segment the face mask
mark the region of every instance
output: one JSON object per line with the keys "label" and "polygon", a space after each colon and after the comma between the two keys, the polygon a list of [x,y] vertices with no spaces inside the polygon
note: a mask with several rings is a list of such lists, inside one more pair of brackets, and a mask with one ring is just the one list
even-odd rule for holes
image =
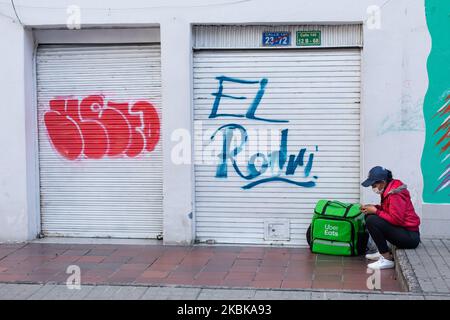
{"label": "face mask", "polygon": [[377,187],[373,187],[372,189],[374,193],[375,192],[377,194],[382,194],[383,192],[383,190],[379,190]]}

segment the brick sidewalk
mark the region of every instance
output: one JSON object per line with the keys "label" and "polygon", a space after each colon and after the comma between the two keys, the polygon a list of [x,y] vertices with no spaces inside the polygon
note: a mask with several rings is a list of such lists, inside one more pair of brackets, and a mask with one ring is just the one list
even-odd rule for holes
{"label": "brick sidewalk", "polygon": [[400,255],[399,263],[403,273],[409,286],[409,290],[413,292],[424,293],[442,293],[450,296],[450,239],[422,239],[421,244],[414,250],[398,250]]}
{"label": "brick sidewalk", "polygon": [[[312,254],[308,249],[240,246],[172,246],[150,245],[70,244],[27,243],[29,244],[0,244],[0,283],[51,283],[64,284],[68,277],[66,270],[69,265],[78,265],[81,270],[81,281],[83,285],[191,285],[204,287],[213,286],[249,288],[272,288],[359,290],[368,290],[366,283],[369,276],[366,272],[366,260],[361,257],[340,257]],[[401,291],[400,283],[395,279],[395,271],[391,270],[381,270],[380,282],[382,291]]]}

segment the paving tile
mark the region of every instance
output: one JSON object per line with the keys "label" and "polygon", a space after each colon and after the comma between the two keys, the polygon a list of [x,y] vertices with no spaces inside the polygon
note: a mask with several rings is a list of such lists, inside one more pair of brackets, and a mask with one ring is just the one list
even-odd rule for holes
{"label": "paving tile", "polygon": [[256,290],[246,289],[222,289],[218,290],[212,289],[202,289],[198,296],[198,300],[246,300],[255,298]]}
{"label": "paving tile", "polygon": [[142,271],[128,270],[123,271],[123,269],[112,274],[107,279],[113,283],[119,282],[124,283],[128,279],[130,283],[134,282],[134,280],[142,274]]}
{"label": "paving tile", "polygon": [[142,271],[142,272],[147,269],[150,265],[151,264],[143,263],[127,263],[121,265],[120,270],[131,270]]}
{"label": "paving tile", "polygon": [[157,263],[150,265],[150,266],[147,270],[151,271],[155,271],[168,272],[173,271],[176,267],[176,265],[172,264],[156,264]]}
{"label": "paving tile", "polygon": [[369,277],[371,277],[371,274],[346,274],[344,273],[342,277],[344,282],[366,282]]}
{"label": "paving tile", "polygon": [[118,291],[113,292],[111,296],[107,299],[114,300],[138,300],[143,297],[143,296],[147,290],[147,287],[119,287]]}
{"label": "paving tile", "polygon": [[314,270],[314,274],[329,275],[338,275],[342,274],[344,270],[343,270],[342,266],[327,266],[323,267],[317,266]]}
{"label": "paving tile", "polygon": [[35,293],[41,288],[41,285],[35,284],[23,284],[19,286],[18,285],[10,284],[12,285],[7,285],[1,288],[2,289],[0,293],[0,299],[13,300],[23,300],[27,299]]}
{"label": "paving tile", "polygon": [[136,257],[142,254],[142,251],[135,250],[131,249],[130,250],[124,249],[118,249],[112,254],[108,256],[111,257],[127,257],[131,258]]}
{"label": "paving tile", "polygon": [[316,281],[342,282],[343,278],[342,275],[332,275],[324,274],[326,275],[320,274],[314,274],[313,280]]}
{"label": "paving tile", "polygon": [[186,288],[164,287],[149,287],[145,292],[141,298],[141,299],[146,300],[195,300],[199,294],[201,289],[195,288]]}
{"label": "paving tile", "polygon": [[264,247],[242,247],[240,253],[245,253],[264,252],[268,250],[268,248]]}
{"label": "paving tile", "polygon": [[225,280],[241,280],[243,281],[250,280],[250,281],[254,279],[256,275],[256,273],[254,272],[231,272],[226,275]]}
{"label": "paving tile", "polygon": [[48,293],[56,287],[56,285],[54,284],[46,284],[40,286],[40,289],[33,293],[28,299],[31,300],[40,300],[44,298]]}
{"label": "paving tile", "polygon": [[134,256],[136,257],[132,257],[127,263],[136,264],[141,264],[145,263],[150,264],[154,263],[157,259],[159,257],[155,256]]}
{"label": "paving tile", "polygon": [[156,261],[155,263],[162,264],[177,264],[181,263],[181,262],[184,258],[184,256],[175,256],[173,257],[168,256],[164,257],[159,257]]}
{"label": "paving tile", "polygon": [[67,300],[71,299],[73,295],[77,292],[78,289],[70,288],[65,285],[56,285],[56,286],[44,296],[41,298],[44,300]]}
{"label": "paving tile", "polygon": [[113,254],[117,249],[118,248],[114,246],[109,249],[108,249],[107,245],[102,245],[97,248],[95,248],[86,253],[85,256],[108,256]]}
{"label": "paving tile", "polygon": [[95,288],[95,286],[87,285],[82,285],[80,289],[79,290],[75,289],[71,291],[73,291],[73,293],[70,298],[70,300],[81,300],[85,299],[90,292]]}
{"label": "paving tile", "polygon": [[253,287],[258,288],[280,288],[281,286],[282,281],[268,280],[264,280],[256,281],[256,280],[251,283],[252,288]]}
{"label": "paving tile", "polygon": [[429,295],[424,297],[425,300],[450,300],[450,295]]}
{"label": "paving tile", "polygon": [[242,288],[246,288],[251,286],[252,279],[247,280],[245,279],[231,279],[225,278],[220,285],[221,286],[229,287]]}
{"label": "paving tile", "polygon": [[314,268],[312,267],[295,267],[289,266],[291,267],[287,267],[286,272],[286,274],[308,274],[312,275],[314,272]]}
{"label": "paving tile", "polygon": [[368,290],[367,279],[363,280],[351,281],[343,281],[343,289],[356,290],[360,290],[360,289],[364,290]]}
{"label": "paving tile", "polygon": [[299,268],[311,268],[315,267],[315,261],[295,260],[290,260],[289,263],[288,267]]}
{"label": "paving tile", "polygon": [[165,252],[182,253],[190,252],[191,250],[191,248],[186,246],[180,245],[167,245],[163,247]]}
{"label": "paving tile", "polygon": [[242,273],[251,272],[255,272],[257,271],[259,267],[257,266],[239,266],[233,265],[230,270],[230,272],[239,272],[237,273],[244,272]]}
{"label": "paving tile", "polygon": [[286,280],[286,279],[282,281],[282,283],[281,288],[290,289],[302,288],[303,289],[308,289],[312,288],[312,280]]}
{"label": "paving tile", "polygon": [[193,280],[192,284],[198,286],[219,286],[222,284],[222,280],[224,279],[214,278],[198,278]]}
{"label": "paving tile", "polygon": [[186,272],[197,273],[204,269],[204,266],[193,266],[179,265],[171,272]]}
{"label": "paving tile", "polygon": [[187,255],[185,257],[182,262],[188,262],[193,261],[193,262],[197,261],[202,262],[209,261],[213,256],[214,258],[214,254],[205,252],[201,252],[195,251],[197,252],[191,252]]}
{"label": "paving tile", "polygon": [[225,273],[229,271],[230,269],[230,267],[228,266],[214,266],[206,265],[205,267],[201,269],[201,272],[221,273]]}
{"label": "paving tile", "polygon": [[317,257],[308,255],[300,254],[291,254],[289,259],[291,260],[289,261],[299,261],[310,262],[315,263],[316,258]]}
{"label": "paving tile", "polygon": [[283,274],[285,273],[287,268],[286,267],[278,266],[266,266],[262,265],[264,266],[259,267],[258,272],[265,273],[279,273]]}
{"label": "paving tile", "polygon": [[176,285],[193,285],[194,281],[194,278],[184,278],[174,277],[168,276],[167,278],[163,279],[163,280],[165,284]]}
{"label": "paving tile", "polygon": [[134,257],[130,256],[116,256],[112,255],[107,257],[101,262],[106,263],[126,263],[132,259]]}
{"label": "paving tile", "polygon": [[394,295],[388,294],[382,293],[384,294],[368,294],[368,300],[404,300],[408,297],[401,295]]}
{"label": "paving tile", "polygon": [[81,256],[65,255],[60,255],[51,260],[51,263],[74,263],[81,258],[79,257]]}
{"label": "paving tile", "polygon": [[[247,289],[243,289],[229,290],[223,289],[218,293],[222,296],[221,300],[249,300],[254,298],[255,294],[255,290]],[[213,297],[217,300],[218,300],[218,296]]]}
{"label": "paving tile", "polygon": [[256,276],[255,277],[255,281],[264,281],[269,280],[278,281],[283,279],[284,277],[284,273],[267,273],[257,272]]}
{"label": "paving tile", "polygon": [[278,291],[274,290],[259,290],[255,292],[255,294],[254,299],[261,300],[310,300],[311,296],[311,292],[301,292],[303,291],[295,292]]}
{"label": "paving tile", "polygon": [[187,266],[194,266],[205,265],[209,260],[209,258],[198,258],[186,257],[182,260],[180,265]]}
{"label": "paving tile", "polygon": [[258,259],[236,259],[234,262],[233,266],[243,266],[241,267],[248,266],[258,266],[261,264],[262,260]]}
{"label": "paving tile", "polygon": [[324,262],[326,261],[340,263],[342,264],[344,259],[342,256],[326,255],[319,254],[316,258],[316,262]]}
{"label": "paving tile", "polygon": [[165,283],[165,280],[168,278],[159,278],[141,277],[137,277],[133,284],[148,285],[161,285]]}
{"label": "paving tile", "polygon": [[258,253],[245,253],[241,252],[238,256],[239,259],[262,259],[264,256],[264,252]]}
{"label": "paving tile", "polygon": [[81,270],[83,272],[87,270],[95,270],[98,265],[98,263],[96,262],[78,262],[77,260],[77,262],[70,264],[73,265],[78,266]]}
{"label": "paving tile", "polygon": [[0,288],[0,299],[8,299],[6,298],[10,297],[10,294],[11,290],[16,286],[14,284],[10,284],[6,283],[7,284],[2,284],[2,286]]}
{"label": "paving tile", "polygon": [[367,300],[367,294],[360,294],[352,293],[352,294],[340,292],[313,292],[312,295],[312,299],[315,300]]}
{"label": "paving tile", "polygon": [[223,280],[228,273],[226,272],[207,272],[203,271],[199,273],[198,273],[196,277],[196,279],[210,279],[219,280],[219,281]]}
{"label": "paving tile", "polygon": [[142,278],[164,278],[168,276],[169,274],[169,272],[167,271],[162,271],[148,270],[144,272],[141,275]]}
{"label": "paving tile", "polygon": [[289,260],[287,259],[264,259],[260,265],[261,266],[267,267],[272,266],[287,267],[289,263]]}
{"label": "paving tile", "polygon": [[120,286],[96,286],[88,293],[84,299],[89,300],[107,300],[111,298],[111,296],[113,296],[117,295],[120,290]]}
{"label": "paving tile", "polygon": [[314,280],[312,283],[312,288],[315,289],[343,289],[343,282],[337,281],[322,281]]}
{"label": "paving tile", "polygon": [[312,281],[313,277],[313,273],[311,272],[304,272],[306,273],[300,272],[296,273],[290,272],[292,273],[286,273],[283,278],[284,280],[293,281],[305,281],[307,280]]}
{"label": "paving tile", "polygon": [[68,249],[64,251],[60,256],[83,256],[89,252],[91,250],[89,249]]}
{"label": "paving tile", "polygon": [[16,250],[25,246],[26,246],[26,243],[4,243],[0,244],[0,245],[2,249],[5,249]]}
{"label": "paving tile", "polygon": [[91,255],[87,255],[79,258],[76,262],[79,263],[86,263],[84,262],[91,263],[99,263],[106,259],[106,256],[99,256]]}
{"label": "paving tile", "polygon": [[105,284],[120,285],[127,285],[135,283],[138,277],[130,276],[113,276],[115,277],[110,277],[105,281],[104,282]]}
{"label": "paving tile", "polygon": [[235,259],[220,259],[212,258],[208,261],[207,266],[212,267],[218,267],[216,268],[223,267],[231,267],[234,263],[235,265]]}
{"label": "paving tile", "polygon": [[218,253],[239,253],[242,249],[242,247],[238,246],[216,246],[213,248],[213,252]]}
{"label": "paving tile", "polygon": [[4,273],[0,274],[0,282],[19,282],[24,279],[24,275],[16,274],[7,274]]}

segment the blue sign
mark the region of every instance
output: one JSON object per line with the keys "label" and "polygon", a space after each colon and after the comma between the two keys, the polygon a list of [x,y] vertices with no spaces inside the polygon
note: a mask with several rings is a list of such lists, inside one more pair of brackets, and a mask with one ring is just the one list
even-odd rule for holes
{"label": "blue sign", "polygon": [[291,44],[291,33],[289,32],[263,32],[262,41],[262,45],[265,46],[290,46]]}

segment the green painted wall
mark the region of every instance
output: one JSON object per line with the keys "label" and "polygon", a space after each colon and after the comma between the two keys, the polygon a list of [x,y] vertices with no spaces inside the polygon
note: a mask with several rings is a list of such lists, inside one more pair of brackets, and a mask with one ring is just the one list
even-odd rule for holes
{"label": "green painted wall", "polygon": [[426,129],[425,143],[422,156],[421,166],[424,182],[423,201],[427,203],[450,203],[450,0],[425,0],[425,9],[426,19],[432,43],[432,47],[427,63],[429,86],[424,101],[423,109]]}

